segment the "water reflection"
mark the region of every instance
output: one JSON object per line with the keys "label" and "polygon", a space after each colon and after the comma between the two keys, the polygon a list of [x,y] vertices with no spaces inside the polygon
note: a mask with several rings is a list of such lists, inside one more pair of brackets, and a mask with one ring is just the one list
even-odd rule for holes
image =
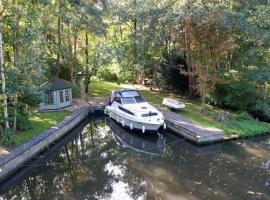
{"label": "water reflection", "polygon": [[92,119],[67,136],[46,152],[23,168],[17,175],[0,185],[1,197],[5,199],[115,199],[190,199],[194,200],[201,199],[227,199],[256,199],[263,200],[270,199],[270,167],[269,146],[270,136],[247,140],[241,140],[207,146],[198,147],[177,136],[167,133],[163,137],[153,136],[140,136],[123,129],[112,121],[102,119]]}
{"label": "water reflection", "polygon": [[133,151],[151,155],[156,156],[161,155],[164,149],[166,138],[163,137],[163,135],[153,134],[144,134],[137,132],[133,132],[124,128],[120,126],[114,121],[108,118],[106,122],[111,129],[112,131],[113,137],[117,144],[118,145],[123,148],[127,148],[133,150]]}

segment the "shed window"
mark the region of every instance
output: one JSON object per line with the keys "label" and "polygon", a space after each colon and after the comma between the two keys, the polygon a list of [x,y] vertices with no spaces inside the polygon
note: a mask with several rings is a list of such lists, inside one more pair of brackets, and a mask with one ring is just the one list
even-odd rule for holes
{"label": "shed window", "polygon": [[60,98],[60,103],[63,103],[64,101],[64,95],[63,91],[61,91],[59,92]]}
{"label": "shed window", "polygon": [[69,90],[65,90],[65,99],[67,102],[71,100],[70,99]]}
{"label": "shed window", "polygon": [[46,91],[44,92],[45,98],[45,104],[49,105],[54,104],[53,93],[52,91]]}

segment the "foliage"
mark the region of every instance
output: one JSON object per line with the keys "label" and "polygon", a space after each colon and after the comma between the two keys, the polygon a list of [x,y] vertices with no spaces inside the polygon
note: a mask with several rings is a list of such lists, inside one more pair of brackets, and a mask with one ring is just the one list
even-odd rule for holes
{"label": "foliage", "polygon": [[[17,110],[17,116],[16,114],[17,120],[17,130],[20,131],[24,131],[32,128],[32,125],[30,120],[31,112],[26,109],[22,106],[18,109]],[[11,112],[10,117],[13,118],[14,116],[12,111],[15,111],[12,109],[10,109]],[[11,123],[12,125],[14,124],[12,123]]]}
{"label": "foliage", "polygon": [[257,101],[256,104],[255,104],[248,109],[251,114],[256,118],[258,118],[258,119],[263,121],[270,122],[270,105],[265,102],[261,101]]}
{"label": "foliage", "polygon": [[5,128],[4,131],[3,140],[2,138],[2,143],[7,146],[9,146],[15,144],[14,133],[12,130],[13,129],[7,128]]}
{"label": "foliage", "polygon": [[218,104],[221,104],[231,108],[243,110],[247,110],[248,106],[249,106],[254,102],[256,101],[257,96],[255,92],[256,90],[255,86],[251,83],[247,81],[234,81],[227,84],[217,84],[216,87],[214,95],[215,99]]}
{"label": "foliage", "polygon": [[98,71],[97,77],[106,81],[115,82],[119,81],[118,80],[118,73],[119,73],[117,69],[116,69],[112,66],[105,66],[101,67]]}
{"label": "foliage", "polygon": [[80,96],[80,88],[76,83],[74,86],[73,84],[72,90],[72,94],[73,98],[79,98]]}
{"label": "foliage", "polygon": [[183,93],[181,94],[185,94],[188,90],[188,77],[180,72],[182,70],[187,71],[187,67],[184,59],[175,52],[172,51],[170,54],[165,55],[163,60],[161,63],[159,72],[161,76],[155,77],[155,83],[164,89]]}
{"label": "foliage", "polygon": [[[107,96],[111,88],[118,89],[119,85],[103,82],[101,85],[94,80],[95,75],[102,79],[122,83],[141,83],[144,78],[149,78],[153,79],[154,86],[162,90],[185,94],[189,93],[188,97],[200,97],[202,106],[193,104],[202,109],[208,109],[207,103],[216,104],[222,107],[249,112],[257,119],[269,121],[269,103],[270,67],[269,63],[270,51],[270,30],[269,15],[270,5],[269,1],[244,1],[230,0],[226,1],[200,0],[163,0],[159,1],[153,0],[140,1],[136,0],[76,1],[44,1],[2,0],[0,4],[1,22],[4,44],[3,54],[5,65],[7,84],[8,106],[11,117],[10,124],[15,123],[18,116],[18,128],[26,129],[25,125],[30,117],[29,113],[35,109],[40,101],[37,95],[38,89],[43,82],[54,77],[59,77],[72,81],[75,86],[84,77],[85,90],[95,96],[99,95]],[[204,123],[217,123],[212,119],[196,117]],[[152,101],[161,101],[156,95],[146,93]],[[79,89],[77,85],[73,89],[73,96],[79,96]],[[187,111],[187,116],[196,118],[195,114]],[[0,103],[0,113],[4,112]],[[77,72],[82,72],[83,77],[79,76]]]}

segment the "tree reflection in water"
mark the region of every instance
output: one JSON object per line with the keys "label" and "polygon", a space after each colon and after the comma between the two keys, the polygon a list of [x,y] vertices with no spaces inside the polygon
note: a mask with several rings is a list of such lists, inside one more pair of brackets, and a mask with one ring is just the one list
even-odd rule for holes
{"label": "tree reflection in water", "polygon": [[167,133],[162,138],[156,135],[146,136],[128,131],[120,127],[112,121],[101,119],[91,119],[81,130],[77,130],[61,140],[47,152],[41,155],[33,162],[38,164],[26,167],[16,176],[1,185],[2,197],[6,199],[16,198],[21,199],[102,199],[211,199],[270,199],[269,188],[270,177],[269,158],[270,153],[269,136],[248,140],[241,140],[207,146],[198,147],[177,136]]}

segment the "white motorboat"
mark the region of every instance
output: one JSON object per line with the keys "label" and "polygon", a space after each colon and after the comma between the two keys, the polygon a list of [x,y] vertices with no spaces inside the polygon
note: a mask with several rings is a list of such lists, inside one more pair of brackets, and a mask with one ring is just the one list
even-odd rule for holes
{"label": "white motorboat", "polygon": [[127,127],[132,130],[139,130],[143,133],[151,131],[157,131],[161,127],[166,128],[166,124],[164,120],[163,114],[154,107],[145,101],[138,91],[133,89],[122,89],[120,90],[112,91],[111,94],[110,100],[104,111],[109,117],[115,120],[124,127]]}
{"label": "white motorboat", "polygon": [[178,110],[182,109],[186,107],[185,104],[174,99],[166,98],[164,98],[162,104],[165,106],[170,108],[171,109]]}

